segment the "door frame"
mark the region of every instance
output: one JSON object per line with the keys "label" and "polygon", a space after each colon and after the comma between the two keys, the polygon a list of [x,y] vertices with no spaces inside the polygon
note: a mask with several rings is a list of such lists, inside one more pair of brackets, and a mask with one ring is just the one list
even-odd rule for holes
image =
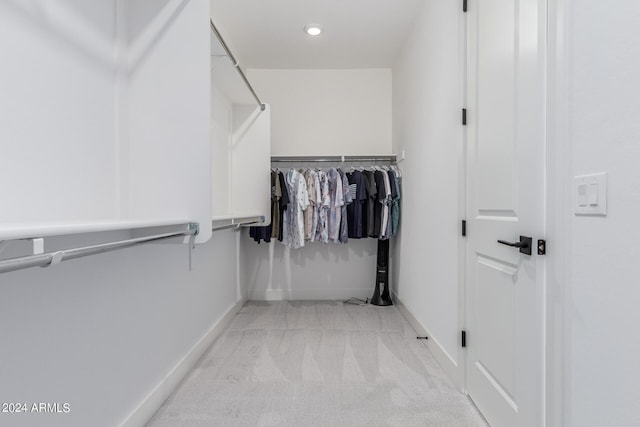
{"label": "door frame", "polygon": [[569,126],[568,117],[569,61],[568,54],[569,46],[568,35],[569,25],[567,21],[571,0],[547,1],[547,82],[546,119],[547,123],[546,144],[546,197],[545,216],[548,247],[545,298],[545,336],[544,393],[545,422],[547,426],[564,425],[571,425],[568,396],[570,392],[568,375],[567,356],[571,354],[570,325],[568,301],[571,301],[569,281],[571,276],[570,257],[571,228],[566,224],[573,215],[571,203],[572,164],[568,136]]}
{"label": "door frame", "polygon": [[[467,239],[460,230],[458,234],[458,324],[458,352],[459,376],[460,382],[458,386],[461,392],[467,394],[467,352],[461,343],[461,333],[467,329],[467,248]],[[468,14],[463,11],[463,2],[459,2],[460,6],[459,23],[459,49],[461,97],[461,108],[468,108]],[[463,221],[467,221],[468,199],[467,176],[468,167],[467,150],[468,143],[467,126],[463,125],[459,152],[458,169],[459,173],[458,190],[458,216],[460,220],[460,227]]]}

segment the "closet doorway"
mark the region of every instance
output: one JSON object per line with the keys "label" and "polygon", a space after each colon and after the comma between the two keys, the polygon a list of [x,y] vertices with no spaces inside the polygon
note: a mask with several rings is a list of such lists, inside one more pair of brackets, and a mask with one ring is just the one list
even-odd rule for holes
{"label": "closet doorway", "polygon": [[468,113],[467,142],[467,220],[466,289],[467,349],[466,372],[468,393],[493,427],[543,426],[544,337],[544,256],[538,253],[538,239],[545,239],[544,211],[545,189],[545,78],[546,0],[469,0],[467,13],[468,47],[467,55]]}

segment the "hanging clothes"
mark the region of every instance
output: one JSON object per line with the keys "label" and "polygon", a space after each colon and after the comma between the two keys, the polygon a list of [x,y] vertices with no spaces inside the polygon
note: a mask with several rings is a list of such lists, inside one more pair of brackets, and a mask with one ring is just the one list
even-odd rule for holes
{"label": "hanging clothes", "polygon": [[331,168],[326,171],[310,168],[286,171],[272,170],[270,177],[271,181],[271,225],[262,227],[250,227],[249,236],[258,243],[276,238],[287,246],[294,249],[303,247],[306,242],[347,243],[349,238],[357,239],[371,237],[385,240],[398,234],[400,221],[401,183],[401,171],[395,167],[377,167],[368,169],[352,169],[347,174],[340,168]]}
{"label": "hanging clothes", "polygon": [[307,186],[310,206],[304,211],[304,240],[314,242],[315,240],[318,222],[318,211],[317,207],[321,200],[321,192],[318,173],[312,169],[308,169],[302,172]]}
{"label": "hanging clothes", "polygon": [[329,185],[329,179],[327,173],[321,170],[317,170],[319,184],[320,186],[320,195],[321,193],[320,201],[317,206],[318,218],[316,229],[316,236],[315,240],[324,243],[328,243],[329,227],[328,223],[329,219],[329,213],[331,205],[331,199]]}
{"label": "hanging clothes", "polygon": [[387,231],[390,224],[389,217],[389,204],[391,192],[390,182],[387,173],[383,169],[382,174],[383,174],[384,190],[386,196],[383,201],[382,217],[382,221],[379,239],[388,239]]}
{"label": "hanging clothes", "polygon": [[330,207],[328,214],[328,238],[335,243],[339,243],[340,227],[342,208],[344,204],[344,198],[342,180],[339,173],[335,168],[331,168],[327,173],[329,184]]}
{"label": "hanging clothes", "polygon": [[394,174],[389,170],[383,171],[386,175],[385,182],[389,184],[389,193],[386,204],[387,206],[387,220],[385,230],[383,236],[384,239],[389,239],[392,235],[392,209],[393,201],[397,196],[398,192],[397,191],[396,183]]}
{"label": "hanging clothes", "polygon": [[348,237],[358,239],[366,236],[363,230],[365,229],[365,215],[363,215],[364,206],[367,199],[367,179],[364,173],[357,170],[351,172],[346,174],[349,182],[349,189],[352,203],[347,206],[347,215]]}
{"label": "hanging clothes", "polygon": [[279,179],[278,175],[278,171],[272,169],[271,173],[272,195],[271,218],[271,237],[277,239],[279,235],[280,225],[280,205],[282,197],[282,190]]}
{"label": "hanging clothes", "polygon": [[289,190],[286,184],[284,174],[280,171],[278,171],[278,181],[279,181],[282,194],[281,193],[280,208],[280,214],[278,220],[278,240],[282,243],[284,236],[283,230],[284,222],[284,213],[288,208],[291,199],[289,195]]}
{"label": "hanging clothes", "polygon": [[341,208],[341,216],[339,238],[340,243],[348,243],[347,209],[348,205],[351,204],[352,200],[348,179],[345,174],[341,169],[337,169],[340,175],[342,182],[342,188],[344,203]]}
{"label": "hanging clothes", "polygon": [[380,170],[376,170],[374,173],[374,178],[377,191],[376,198],[376,202],[374,208],[374,228],[372,237],[381,238],[383,234],[383,227],[386,227],[385,218],[385,209],[387,198],[387,188],[385,185],[385,174]]}
{"label": "hanging clothes", "polygon": [[304,246],[304,211],[309,207],[309,200],[306,182],[302,174],[301,174],[293,168],[286,173],[285,181],[291,198],[288,209],[284,212],[283,231],[283,243],[287,246],[294,249]]}
{"label": "hanging clothes", "polygon": [[400,218],[400,211],[401,189],[401,177],[398,171],[392,169],[391,172],[393,173],[396,191],[396,195],[393,199],[392,206],[392,235],[396,236],[399,228]]}
{"label": "hanging clothes", "polygon": [[367,181],[367,198],[365,201],[364,214],[366,218],[366,228],[363,232],[366,237],[375,237],[375,209],[377,201],[377,187],[374,174],[374,171],[368,170],[363,171],[363,172]]}
{"label": "hanging clothes", "polygon": [[272,220],[270,225],[266,226],[251,226],[249,230],[249,234],[258,244],[263,240],[266,242],[270,242],[272,237],[274,237],[274,223],[273,218],[275,218],[276,212],[279,208],[279,203],[281,192],[278,196],[279,191],[276,190],[277,172],[272,170],[270,175],[271,183],[271,210]]}

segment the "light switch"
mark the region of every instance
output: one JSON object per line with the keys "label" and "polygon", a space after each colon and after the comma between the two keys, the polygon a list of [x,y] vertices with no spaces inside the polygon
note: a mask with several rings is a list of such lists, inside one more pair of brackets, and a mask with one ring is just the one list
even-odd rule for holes
{"label": "light switch", "polygon": [[596,206],[598,205],[599,193],[599,184],[595,183],[589,185],[588,197],[590,206]]}
{"label": "light switch", "polygon": [[588,188],[587,184],[579,184],[578,187],[578,206],[587,206],[588,204]]}
{"label": "light switch", "polygon": [[575,192],[574,211],[576,215],[587,215],[606,216],[607,212],[607,173],[595,173],[597,174],[582,175],[574,177],[574,186]]}

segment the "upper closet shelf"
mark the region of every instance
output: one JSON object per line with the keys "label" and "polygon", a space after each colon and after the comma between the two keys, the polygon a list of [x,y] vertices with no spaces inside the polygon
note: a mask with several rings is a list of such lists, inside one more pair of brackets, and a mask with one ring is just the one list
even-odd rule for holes
{"label": "upper closet shelf", "polygon": [[193,221],[181,219],[167,219],[165,220],[123,220],[103,221],[81,222],[62,222],[40,223],[7,223],[0,225],[0,241],[37,238],[98,232],[141,229],[142,228],[159,227],[184,226],[186,227],[193,226]]}

